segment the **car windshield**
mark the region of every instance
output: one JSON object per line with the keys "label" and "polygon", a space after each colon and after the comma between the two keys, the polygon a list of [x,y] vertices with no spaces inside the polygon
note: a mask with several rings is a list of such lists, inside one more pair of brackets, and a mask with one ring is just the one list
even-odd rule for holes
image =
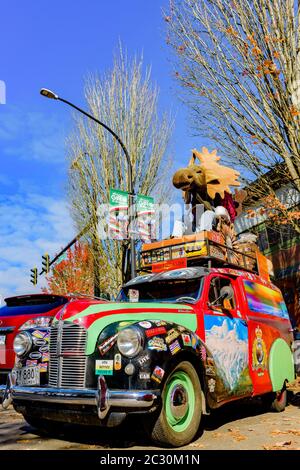
{"label": "car windshield", "polygon": [[117,300],[121,302],[130,302],[134,298],[135,301],[144,302],[157,302],[155,301],[165,302],[192,303],[200,297],[203,282],[202,281],[203,278],[197,278],[187,279],[159,280],[151,282],[143,282],[133,286],[123,287],[119,295]]}

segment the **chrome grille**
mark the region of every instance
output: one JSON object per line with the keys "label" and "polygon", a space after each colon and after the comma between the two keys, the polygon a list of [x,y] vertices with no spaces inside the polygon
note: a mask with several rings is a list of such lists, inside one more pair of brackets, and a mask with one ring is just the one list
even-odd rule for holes
{"label": "chrome grille", "polygon": [[49,385],[53,387],[58,387],[85,388],[86,368],[86,358],[85,353],[87,334],[86,329],[77,325],[68,323],[59,323],[51,328],[49,351],[50,355],[49,360]]}

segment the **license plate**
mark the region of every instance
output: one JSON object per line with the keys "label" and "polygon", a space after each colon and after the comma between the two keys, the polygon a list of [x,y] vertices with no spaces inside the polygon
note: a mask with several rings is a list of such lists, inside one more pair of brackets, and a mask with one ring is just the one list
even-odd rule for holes
{"label": "license plate", "polygon": [[5,345],[6,337],[5,335],[0,335],[0,345]]}
{"label": "license plate", "polygon": [[21,369],[13,369],[12,373],[16,381],[17,386],[18,385],[40,385],[40,372],[39,367],[34,366],[32,367],[25,367]]}

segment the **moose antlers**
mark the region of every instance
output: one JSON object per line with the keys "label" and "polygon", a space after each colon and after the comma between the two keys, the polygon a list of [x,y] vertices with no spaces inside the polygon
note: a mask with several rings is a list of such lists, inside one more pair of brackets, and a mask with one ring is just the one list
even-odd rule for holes
{"label": "moose antlers", "polygon": [[237,180],[240,173],[235,170],[228,167],[220,165],[218,162],[220,158],[217,154],[217,150],[214,150],[210,153],[206,147],[202,147],[202,151],[200,152],[195,149],[192,150],[193,154],[188,166],[192,166],[196,164],[196,159],[199,160],[204,172],[207,177],[207,192],[210,197],[214,199],[217,193],[224,199],[224,191],[231,193],[230,186],[239,186],[240,184]]}

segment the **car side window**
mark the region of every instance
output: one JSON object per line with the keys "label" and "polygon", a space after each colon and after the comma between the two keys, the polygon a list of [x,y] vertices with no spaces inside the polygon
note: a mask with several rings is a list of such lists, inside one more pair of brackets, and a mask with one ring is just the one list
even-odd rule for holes
{"label": "car side window", "polygon": [[217,307],[222,307],[229,310],[232,310],[236,308],[236,304],[234,296],[232,299],[225,299],[222,303],[222,300],[217,301],[217,299],[219,299],[221,295],[221,291],[222,287],[227,286],[231,286],[233,290],[233,286],[232,283],[229,278],[221,277],[215,277],[211,279],[211,281],[209,289],[208,300],[210,304],[214,304]]}

